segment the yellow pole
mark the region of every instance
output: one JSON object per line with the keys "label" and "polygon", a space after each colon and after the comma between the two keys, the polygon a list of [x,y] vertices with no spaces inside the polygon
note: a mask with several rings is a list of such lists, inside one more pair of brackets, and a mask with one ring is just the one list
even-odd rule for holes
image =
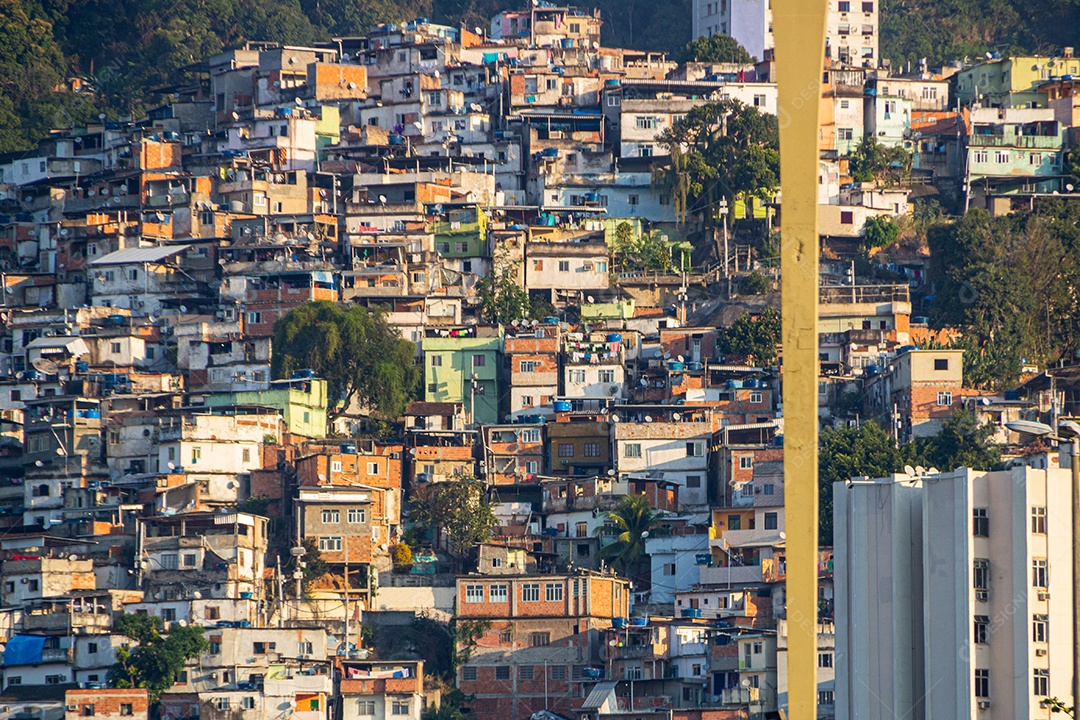
{"label": "yellow pole", "polygon": [[784,437],[784,467],[786,527],[786,596],[788,632],[788,717],[797,720],[816,720],[816,700],[818,497],[818,418],[817,414],[819,243],[817,229],[817,181],[819,150],[820,102],[824,56],[825,20],[828,0],[774,0],[772,4],[779,100],[778,107],[781,156],[781,234]]}

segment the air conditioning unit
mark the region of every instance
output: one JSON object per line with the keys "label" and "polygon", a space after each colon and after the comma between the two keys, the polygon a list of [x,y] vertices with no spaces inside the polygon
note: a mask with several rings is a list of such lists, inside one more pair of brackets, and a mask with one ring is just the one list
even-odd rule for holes
{"label": "air conditioning unit", "polygon": [[1047,656],[1048,652],[1047,649],[1043,648],[1037,648],[1035,651],[1035,655],[1038,657],[1043,657]]}
{"label": "air conditioning unit", "polygon": [[69,712],[74,712],[78,710],[78,705],[76,704],[68,704],[65,709]]}
{"label": "air conditioning unit", "polygon": [[1049,600],[1050,596],[1050,592],[1043,590],[1045,591],[1039,591],[1037,595],[1038,600],[1043,601]]}
{"label": "air conditioning unit", "polygon": [[983,601],[989,601],[989,590],[976,590],[975,594],[976,600]]}
{"label": "air conditioning unit", "polygon": [[979,700],[978,703],[978,709],[990,709],[990,700]]}

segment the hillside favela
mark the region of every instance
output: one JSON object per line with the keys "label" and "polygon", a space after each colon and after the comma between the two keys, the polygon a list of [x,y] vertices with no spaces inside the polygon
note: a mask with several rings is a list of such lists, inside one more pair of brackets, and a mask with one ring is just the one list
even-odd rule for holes
{"label": "hillside favela", "polygon": [[[1080,54],[1080,7],[1073,2],[828,0],[819,79],[785,105],[777,71],[780,0],[608,0],[578,7],[539,0],[240,0],[116,3],[0,0],[0,720],[815,720],[1044,720],[1076,717],[1080,642]],[[800,106],[818,114],[817,164],[817,310],[817,457],[785,451],[785,435],[815,424],[785,403],[785,239],[780,137]],[[816,612],[790,611],[787,535],[817,520]],[[816,681],[815,712],[793,712],[795,677]],[[796,632],[816,637],[816,664],[788,659]],[[784,502],[802,477],[818,507]]]}

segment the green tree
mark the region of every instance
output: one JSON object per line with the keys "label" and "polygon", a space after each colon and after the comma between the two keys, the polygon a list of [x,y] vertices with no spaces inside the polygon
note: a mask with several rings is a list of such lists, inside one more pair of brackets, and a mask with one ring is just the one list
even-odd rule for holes
{"label": "green tree", "polygon": [[717,329],[716,347],[723,354],[747,356],[755,365],[768,368],[775,366],[777,358],[777,348],[781,340],[782,330],[780,312],[772,306],[768,306],[756,317],[746,312],[729,327]]}
{"label": "green tree", "polygon": [[617,570],[631,578],[644,578],[648,576],[647,568],[641,567],[646,555],[645,545],[647,537],[664,535],[665,531],[663,524],[663,514],[653,509],[645,495],[626,495],[621,500],[618,506],[605,514],[605,522],[593,531],[598,538],[614,541],[601,547],[598,557],[610,563]]}
{"label": "green tree", "polygon": [[682,53],[681,62],[724,63],[748,64],[757,62],[740,43],[730,36],[721,34],[716,34],[709,36],[701,36],[687,44]]}
{"label": "green tree", "polygon": [[[865,476],[874,478],[887,476],[902,469],[904,462],[901,454],[890,437],[875,422],[867,422],[858,427],[827,428],[821,433],[819,455],[819,529],[820,543],[827,546],[833,544],[833,483],[845,482],[854,477]],[[787,457],[785,462],[794,462],[795,458]]]}
{"label": "green tree", "polygon": [[870,248],[882,248],[887,247],[899,239],[900,227],[890,218],[886,216],[875,216],[869,218],[865,221],[862,233],[865,245]]}
{"label": "green tree", "polygon": [[483,483],[471,474],[457,474],[449,481],[429,484],[416,490],[411,507],[410,518],[414,525],[433,532],[437,541],[462,565],[465,557],[477,544],[488,541],[497,522],[494,512],[494,506]]}
{"label": "green tree", "polygon": [[890,147],[879,144],[874,136],[870,136],[863,139],[850,154],[850,170],[853,177],[857,182],[875,182],[881,185],[888,186],[899,184],[910,176],[911,164],[911,155],[901,147]]}
{"label": "green tree", "polygon": [[421,374],[415,363],[415,345],[401,338],[399,331],[388,322],[384,312],[355,306],[347,308],[327,301],[316,301],[292,310],[275,323],[273,341],[273,375],[278,378],[289,377],[297,370],[309,368],[328,382],[328,413],[332,420],[346,411],[354,401],[385,417],[396,418],[402,414],[408,402],[415,397]]}
{"label": "green tree", "polygon": [[767,292],[770,288],[770,282],[764,275],[757,271],[754,271],[741,279],[739,288],[742,294],[755,295],[759,295]]}
{"label": "green tree", "polygon": [[301,544],[305,551],[302,556],[293,559],[294,567],[296,563],[301,563],[302,580],[302,590],[307,591],[313,583],[328,574],[331,566],[323,560],[316,539],[312,537],[306,537]]}
{"label": "green tree", "polygon": [[164,633],[164,623],[159,617],[143,614],[124,614],[114,622],[114,631],[135,641],[136,645],[123,645],[116,650],[116,664],[109,670],[108,679],[113,686],[124,688],[147,688],[151,702],[156,705],[162,692],[173,686],[187,662],[209,649],[209,643],[203,636],[203,628],[173,624],[168,633]]}
{"label": "green tree", "polygon": [[518,263],[511,257],[508,249],[501,247],[494,253],[492,271],[476,284],[476,294],[480,302],[481,313],[484,319],[495,324],[507,324],[514,321],[530,318],[532,310],[529,295],[520,280]]}
{"label": "green tree", "polygon": [[700,213],[708,226],[714,225],[719,220],[719,199],[726,198],[732,207],[736,197],[772,198],[779,183],[779,139],[777,118],[735,100],[724,100],[695,107],[683,118],[660,134],[658,141],[670,154],[667,164],[654,165],[653,184],[665,192],[676,192],[674,205],[680,217],[690,213]]}
{"label": "green tree", "polygon": [[617,226],[613,237],[609,242],[609,250],[614,267],[622,271],[644,270],[665,272],[674,269],[673,251],[677,249],[681,251],[683,256],[687,255],[686,248],[671,243],[655,232],[636,234],[631,224],[624,221]]}
{"label": "green tree", "polygon": [[942,471],[950,471],[959,467],[966,467],[977,470],[992,470],[1001,464],[1001,448],[989,441],[995,430],[990,424],[980,424],[973,410],[957,409],[942,425],[940,432],[934,436],[919,438],[902,449],[910,464],[917,464],[929,467],[935,467]]}

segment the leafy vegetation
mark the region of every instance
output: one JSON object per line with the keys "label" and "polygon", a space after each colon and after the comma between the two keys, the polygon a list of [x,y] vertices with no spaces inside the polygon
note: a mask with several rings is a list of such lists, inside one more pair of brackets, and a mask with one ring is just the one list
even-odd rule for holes
{"label": "leafy vegetation", "polygon": [[969,385],[997,390],[1016,382],[1024,361],[1046,364],[1063,357],[1072,357],[1080,345],[1078,301],[1073,290],[1080,282],[1080,269],[1076,258],[1080,243],[1080,206],[1049,197],[1036,203],[1034,211],[996,218],[981,210],[971,210],[955,223],[940,223],[928,229],[930,253],[929,278],[935,289],[931,317],[935,326],[959,326],[965,337],[957,344],[964,348]]}
{"label": "leafy vegetation", "polygon": [[595,533],[598,538],[613,540],[610,544],[603,545],[598,553],[599,558],[611,564],[615,569],[631,578],[648,578],[649,574],[648,569],[642,567],[642,562],[645,558],[645,541],[650,536],[657,536],[664,532],[661,513],[653,509],[645,495],[625,495],[617,507],[605,514],[605,523],[596,528]]}
{"label": "leafy vegetation", "polygon": [[867,219],[864,224],[863,231],[864,245],[870,248],[880,248],[887,247],[898,239],[900,232],[900,228],[893,220],[886,216],[876,216]]}
{"label": "leafy vegetation", "polygon": [[492,271],[477,283],[476,293],[480,302],[481,314],[488,322],[506,324],[516,320],[529,319],[533,313],[528,292],[523,286],[518,276],[518,264],[511,258],[507,249],[499,247],[494,254]]}
{"label": "leafy vegetation", "polygon": [[687,44],[680,56],[681,62],[726,63],[753,63],[757,61],[740,43],[730,36],[718,34],[708,36],[701,36]]}
{"label": "leafy vegetation", "polygon": [[988,441],[994,430],[990,425],[980,425],[974,413],[959,409],[942,424],[941,432],[936,436],[919,438],[898,448],[891,437],[874,421],[867,422],[858,427],[826,428],[821,434],[819,456],[819,523],[821,545],[831,545],[833,541],[833,483],[861,476],[875,478],[888,476],[903,469],[904,465],[935,467],[942,471],[950,471],[958,467],[986,470],[995,469],[1001,462],[1000,448]]}
{"label": "leafy vegetation", "polygon": [[416,393],[421,373],[414,363],[415,345],[401,338],[399,330],[388,323],[383,313],[356,306],[347,308],[329,301],[316,301],[292,310],[274,325],[272,374],[277,378],[288,377],[298,370],[311,369],[328,384],[328,414],[331,419],[343,414],[354,401],[388,418],[398,418]]}
{"label": "leafy vegetation", "polygon": [[716,347],[722,354],[746,356],[755,365],[767,368],[775,365],[777,358],[777,348],[781,340],[781,314],[776,308],[768,306],[756,318],[746,312],[729,327],[718,329]]}
{"label": "leafy vegetation", "polygon": [[614,235],[609,242],[609,248],[614,269],[624,272],[638,270],[666,272],[678,268],[689,269],[690,246],[685,243],[671,243],[655,231],[637,234],[629,222],[621,222],[616,228]]}
{"label": "leafy vegetation", "polygon": [[151,703],[156,704],[162,692],[172,687],[187,662],[209,649],[209,643],[203,636],[203,628],[194,626],[181,626],[175,622],[165,634],[163,619],[147,614],[123,614],[114,622],[114,631],[138,643],[134,646],[124,645],[116,649],[116,664],[109,670],[108,679],[111,686],[122,688],[147,688]]}
{"label": "leafy vegetation", "polygon": [[912,158],[910,153],[901,147],[890,147],[879,144],[874,136],[870,136],[863,139],[850,154],[850,169],[853,179],[857,182],[873,182],[886,187],[897,185],[910,176]]}
{"label": "leafy vegetation", "polygon": [[779,183],[779,141],[777,118],[735,100],[724,100],[695,107],[683,118],[658,136],[658,141],[670,154],[670,161],[653,167],[653,185],[672,196],[674,210],[683,219],[692,214],[700,214],[707,227],[719,223],[719,202],[723,197],[733,208],[735,199],[740,196],[768,199],[774,194]]}
{"label": "leafy vegetation", "polygon": [[758,295],[768,292],[770,285],[768,278],[758,271],[754,271],[741,279],[739,287],[741,294]]}
{"label": "leafy vegetation", "polygon": [[471,474],[459,474],[449,481],[431,484],[416,490],[412,502],[410,519],[417,528],[433,532],[436,540],[462,565],[466,554],[477,544],[489,540],[492,530],[497,524],[493,504],[483,483]]}

